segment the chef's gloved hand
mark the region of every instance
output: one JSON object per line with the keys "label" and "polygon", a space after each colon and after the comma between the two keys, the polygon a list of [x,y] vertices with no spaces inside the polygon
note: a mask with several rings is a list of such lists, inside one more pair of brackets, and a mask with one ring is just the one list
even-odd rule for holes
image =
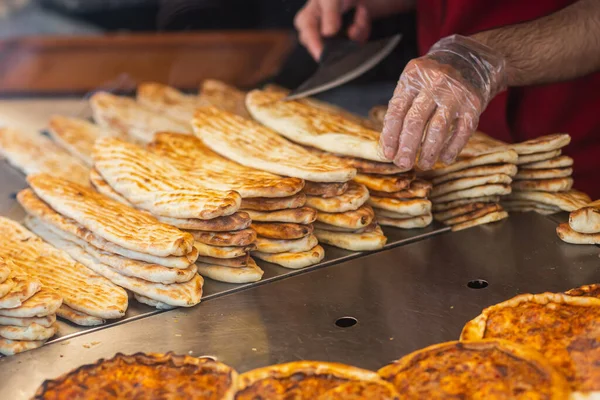
{"label": "chef's gloved hand", "polygon": [[308,0],[306,4],[297,14],[293,22],[299,33],[299,40],[308,50],[315,60],[319,59],[323,49],[322,37],[334,36],[340,30],[342,23],[342,15],[350,9],[355,8],[355,12],[354,21],[348,29],[348,37],[353,40],[359,42],[365,42],[369,37],[371,26],[370,17],[364,0]]}
{"label": "chef's gloved hand", "polygon": [[494,96],[506,88],[505,59],[490,48],[470,38],[458,35],[454,35],[442,39],[433,46],[427,55],[410,61],[405,68],[389,103],[380,140],[385,157],[401,168],[409,169],[413,167],[420,148],[418,167],[424,170],[431,169],[438,158],[445,164],[453,162],[477,127],[480,115]]}

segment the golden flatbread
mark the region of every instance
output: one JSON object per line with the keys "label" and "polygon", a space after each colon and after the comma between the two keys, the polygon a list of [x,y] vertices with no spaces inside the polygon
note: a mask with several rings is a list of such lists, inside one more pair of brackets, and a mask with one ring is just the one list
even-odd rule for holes
{"label": "golden flatbread", "polygon": [[287,223],[277,223],[253,222],[251,226],[252,228],[259,236],[272,239],[288,240],[299,239],[313,233],[313,225],[306,225]]}
{"label": "golden flatbread", "polygon": [[254,90],[246,95],[246,107],[254,119],[284,136],[292,141],[333,153],[347,156],[364,158],[373,161],[388,162],[379,149],[379,132],[373,130],[346,118],[340,113],[300,101],[282,101],[286,94]]}
{"label": "golden flatbread", "polygon": [[147,151],[136,145],[114,138],[101,138],[95,143],[93,155],[95,168],[112,188],[137,207],[158,215],[177,218],[189,218],[210,219],[232,214],[239,209],[241,198],[237,192],[231,191],[217,191],[204,187],[202,182],[186,175],[163,158]]}
{"label": "golden flatbread", "polygon": [[400,174],[392,175],[376,175],[358,174],[354,179],[354,181],[364,185],[370,190],[392,193],[404,190],[410,187],[411,183],[416,177],[414,171],[411,171]]}
{"label": "golden flatbread", "polygon": [[471,213],[478,210],[485,209],[491,210],[492,209],[496,210],[498,204],[494,203],[476,202],[458,206],[444,211],[434,213],[434,220],[442,222],[446,220],[450,219],[467,214]]}
{"label": "golden flatbread", "polygon": [[[99,236],[118,245],[131,250],[164,257],[172,255],[181,256],[192,252],[193,238],[189,233],[181,232],[176,228],[160,223],[153,217],[110,199],[92,190],[60,178],[56,178],[47,174],[39,174],[28,177],[27,181],[38,196],[51,207],[59,213],[76,221],[90,231]],[[135,235],[130,234],[135,231]]]}
{"label": "golden flatbread", "polygon": [[88,121],[83,119],[55,115],[50,118],[48,131],[53,140],[66,150],[72,155],[76,157],[90,167],[94,164],[91,156],[94,143],[98,138],[106,136],[118,136],[119,134],[109,129],[104,129]]}
{"label": "golden flatbread", "polygon": [[188,268],[190,264],[193,264],[198,256],[198,250],[193,248],[191,252],[183,256],[171,256],[163,257],[130,250],[117,245],[96,235],[77,223],[72,219],[63,217],[51,208],[39,198],[35,194],[31,189],[23,189],[17,196],[18,201],[28,214],[42,221],[56,234],[67,240],[83,245],[82,243],[88,243],[99,249],[137,260],[153,263],[169,267],[183,269]]}
{"label": "golden flatbread", "polygon": [[16,285],[16,281],[11,278],[9,278],[0,284],[0,298],[1,298],[8,294]]}
{"label": "golden flatbread", "polygon": [[506,143],[493,138],[480,131],[477,131],[472,134],[467,143],[460,153],[459,158],[477,157],[478,156],[508,149],[510,145]]}
{"label": "golden flatbread", "polygon": [[234,268],[221,265],[198,263],[198,272],[203,276],[221,282],[239,284],[255,282],[259,281],[264,273],[264,271],[256,264],[251,257],[247,266]]}
{"label": "golden flatbread", "polygon": [[236,400],[290,399],[319,399],[328,391],[346,383],[356,381],[376,382],[381,381],[376,373],[342,364],[312,361],[298,361],[289,363],[269,366],[253,370],[240,375]]}
{"label": "golden flatbread", "polygon": [[377,373],[385,380],[391,382],[405,400],[428,399],[540,399],[557,400],[569,398],[570,392],[569,386],[565,379],[552,365],[548,360],[531,348],[513,343],[507,340],[472,340],[460,342],[454,341],[437,344],[414,352],[380,369]]}
{"label": "golden flatbread", "polygon": [[0,309],[0,316],[24,318],[43,317],[55,314],[58,309],[61,305],[63,300],[59,294],[52,290],[42,286],[42,289],[20,306],[15,308],[7,309]]}
{"label": "golden flatbread", "polygon": [[569,226],[575,231],[581,233],[600,233],[600,200],[588,204],[584,207],[570,213],[569,222]]}
{"label": "golden flatbread", "polygon": [[10,275],[11,271],[9,267],[5,261],[0,256],[0,284],[6,281]]}
{"label": "golden flatbread", "polygon": [[600,244],[600,233],[580,233],[574,230],[570,227],[568,223],[561,223],[556,229],[559,238],[565,242],[573,244]]}
{"label": "golden flatbread", "polygon": [[449,210],[457,207],[466,205],[472,203],[496,203],[500,201],[500,196],[483,196],[479,197],[471,198],[456,200],[452,201],[443,203],[436,203],[432,205],[432,210],[436,213]]}
{"label": "golden flatbread", "polygon": [[331,213],[317,212],[317,219],[320,223],[336,226],[350,230],[356,230],[361,229],[371,224],[375,218],[375,214],[372,208],[365,204],[355,211],[349,211],[341,213]]}
{"label": "golden flatbread", "polygon": [[548,179],[570,177],[573,172],[572,168],[543,169],[528,169],[520,168],[518,172],[514,178],[516,180],[523,180]]}
{"label": "golden flatbread", "polygon": [[447,203],[456,200],[489,196],[506,195],[511,193],[511,186],[506,184],[487,184],[485,185],[477,186],[466,189],[453,192],[438,196],[432,199],[435,203]]}
{"label": "golden flatbread", "polygon": [[322,183],[306,181],[304,188],[304,193],[311,196],[321,196],[327,198],[332,197],[339,196],[343,194],[347,191],[348,187],[348,182],[338,183]]}
{"label": "golden flatbread", "polygon": [[107,183],[99,172],[95,168],[91,168],[89,178],[91,185],[96,191],[110,198],[111,199],[123,204],[134,208],[135,206],[131,203],[125,198],[117,192]]}
{"label": "golden flatbread", "polygon": [[551,192],[536,192],[530,191],[524,192],[520,191],[516,191],[507,196],[505,200],[527,200],[556,206],[565,211],[571,212],[583,207],[591,201],[590,197],[584,193],[573,189],[565,192],[549,193]]}
{"label": "golden flatbread", "polygon": [[516,212],[535,212],[539,214],[546,215],[551,215],[561,211],[559,210],[557,211],[539,207],[529,206],[513,206],[502,204],[501,204],[504,210],[511,213]]}
{"label": "golden flatbread", "polygon": [[318,400],[328,400],[355,399],[386,400],[400,400],[401,398],[397,391],[391,384],[384,381],[352,381],[340,385],[326,392],[318,397]]}
{"label": "golden flatbread", "polygon": [[458,231],[470,228],[476,226],[490,223],[499,221],[503,219],[508,218],[508,213],[504,211],[498,211],[496,212],[492,212],[480,217],[476,218],[470,220],[465,222],[452,225],[452,231]]}
{"label": "golden flatbread", "polygon": [[170,310],[176,308],[176,307],[169,305],[153,299],[140,295],[136,293],[133,293],[134,298],[140,303],[153,307],[159,310]]}
{"label": "golden flatbread", "polygon": [[86,314],[73,309],[64,304],[62,304],[55,313],[61,318],[71,322],[77,325],[84,326],[96,326],[104,324],[106,321],[102,318],[97,317]]}
{"label": "golden flatbread", "polygon": [[273,211],[290,209],[294,209],[302,207],[306,204],[306,194],[300,193],[292,196],[280,198],[266,198],[262,197],[256,198],[246,198],[242,200],[241,208],[245,210],[264,211]]}
{"label": "golden flatbread", "polygon": [[377,221],[379,225],[393,227],[401,229],[415,229],[424,228],[430,225],[433,219],[432,214],[427,214],[425,215],[399,219],[382,216],[377,216]]}
{"label": "golden flatbread", "polygon": [[36,293],[40,291],[42,287],[42,285],[40,281],[28,275],[21,275],[22,270],[13,264],[14,273],[19,275],[16,275],[11,278],[15,284],[9,292],[0,299],[0,309],[7,309],[19,307]]}
{"label": "golden flatbread", "polygon": [[203,280],[197,273],[189,282],[168,284],[154,283],[138,278],[122,275],[117,271],[107,265],[100,262],[75,243],[63,239],[49,231],[44,231],[43,239],[57,248],[66,252],[74,259],[88,268],[111,281],[115,284],[133,292],[173,306],[189,307],[199,303],[202,293]]}
{"label": "golden flatbread", "polygon": [[566,146],[570,143],[571,139],[570,135],[566,134],[552,134],[543,136],[516,144],[512,144],[509,146],[520,155],[526,155],[547,152],[560,149]]}
{"label": "golden flatbread", "polygon": [[370,251],[382,249],[385,246],[387,239],[380,227],[378,225],[376,229],[370,232],[358,233],[340,232],[328,231],[319,229],[315,229],[314,235],[316,236],[320,243],[322,243],[352,251]]}
{"label": "golden flatbread", "polygon": [[573,391],[593,396],[600,394],[600,366],[596,363],[600,350],[596,343],[598,339],[598,321],[600,317],[600,299],[588,296],[571,296],[561,293],[542,293],[540,294],[522,294],[484,309],[481,314],[466,324],[461,332],[461,340],[496,339],[505,339],[528,347],[538,351],[566,378]]}
{"label": "golden flatbread", "polygon": [[348,190],[343,195],[330,198],[326,198],[315,196],[307,196],[306,205],[322,212],[337,213],[357,210],[369,200],[369,192],[366,186],[350,181]]}
{"label": "golden flatbread", "polygon": [[[152,282],[168,284],[186,282],[193,278],[197,271],[194,263],[185,269],[171,268],[159,265],[136,260],[98,249],[84,241],[74,240],[73,242],[80,246],[88,253],[99,261],[114,269],[122,275],[139,278]],[[28,228],[38,235],[43,236],[50,232],[55,232],[48,225],[32,217],[28,217],[25,223]],[[94,279],[97,283],[96,287],[100,288],[101,283],[108,284],[109,289],[115,289],[113,284],[108,281],[92,273],[87,280]],[[87,310],[80,310],[85,313],[104,318],[110,318],[105,315],[98,315],[97,313]],[[119,289],[117,294],[124,301],[125,292]],[[71,304],[78,309],[82,309],[81,308],[65,298],[65,303]],[[87,275],[90,275],[88,269],[85,268]],[[79,268],[84,267],[78,264]],[[83,284],[84,287],[88,285]]]}
{"label": "golden flatbread", "polygon": [[158,83],[152,82],[143,82],[138,85],[137,90],[136,99],[138,103],[156,113],[164,114],[169,117],[184,123],[189,123],[192,119],[196,108],[208,105],[208,103],[197,96],[193,95],[187,95],[172,87]]}
{"label": "golden flatbread", "polygon": [[417,180],[412,181],[409,188],[396,192],[385,192],[373,190],[369,190],[370,194],[377,197],[385,197],[399,199],[427,198],[429,196],[432,189],[432,185],[430,182],[419,179],[415,179]]}
{"label": "golden flatbread", "polygon": [[46,137],[36,133],[30,133],[8,128],[0,128],[0,155],[4,156],[11,165],[27,175],[42,173],[49,173],[54,176],[68,179],[81,185],[89,186],[88,176],[89,174],[89,168],[73,156]]}
{"label": "golden flatbread", "polygon": [[189,231],[194,237],[195,241],[214,246],[247,246],[253,243],[256,239],[256,232],[250,228],[247,229],[228,232],[213,232]]}
{"label": "golden flatbread", "polygon": [[485,206],[461,215],[455,216],[447,219],[442,222],[446,225],[450,225],[450,226],[468,222],[484,216],[494,212],[500,212],[504,210],[500,205],[492,203],[485,204]]}
{"label": "golden flatbread", "polygon": [[515,164],[496,164],[494,165],[490,165],[478,166],[461,170],[437,177],[432,180],[433,185],[439,185],[445,182],[462,178],[486,176],[498,174],[509,175],[507,176],[513,177],[517,174],[518,168]]}
{"label": "golden flatbread", "polygon": [[38,348],[44,345],[45,341],[16,341],[5,339],[0,338],[0,354],[5,356],[9,356],[13,355]]}
{"label": "golden flatbread", "polygon": [[221,81],[212,79],[208,79],[203,81],[199,89],[199,96],[200,100],[220,109],[248,119],[251,117],[246,108],[245,101],[246,93],[236,88]]}
{"label": "golden flatbread", "polygon": [[457,161],[449,165],[445,165],[441,163],[436,163],[433,169],[428,171],[420,171],[418,174],[425,178],[433,178],[449,174],[455,172],[479,166],[488,165],[502,164],[506,163],[511,164],[516,164],[519,155],[513,150],[501,150],[496,152],[472,157],[463,157],[459,155]]}
{"label": "golden flatbread", "polygon": [[247,255],[248,251],[254,250],[256,247],[255,243],[247,246],[214,246],[205,244],[201,242],[195,242],[194,247],[198,250],[199,256],[227,259],[236,258]]}
{"label": "golden flatbread", "polygon": [[143,144],[149,143],[153,138],[154,134],[158,132],[165,131],[183,133],[192,133],[189,124],[171,118],[162,113],[158,113],[141,105],[133,99],[121,96],[117,96],[104,92],[99,92],[90,97],[90,103],[93,113],[94,121],[103,128],[110,129]]}
{"label": "golden flatbread", "polygon": [[324,259],[324,249],[319,245],[317,245],[310,250],[303,252],[284,252],[275,254],[256,251],[252,251],[252,256],[267,262],[279,265],[286,268],[293,269],[297,269],[306,267],[317,264]]}
{"label": "golden flatbread", "polygon": [[51,327],[56,321],[56,315],[51,315],[43,317],[36,317],[26,318],[10,317],[0,316],[0,326],[17,326],[26,327],[35,324],[39,325],[43,327]]}
{"label": "golden flatbread", "polygon": [[242,198],[255,197],[282,197],[291,196],[303,189],[304,181],[298,178],[281,177],[273,174],[244,166],[225,158],[213,151],[200,140],[194,136],[167,132],[156,133],[153,142],[147,147],[151,152],[167,159],[190,178],[197,179],[203,187],[218,190],[233,190],[238,192]]}
{"label": "golden flatbread", "polygon": [[531,191],[554,192],[562,192],[567,191],[571,189],[573,185],[573,178],[555,178],[553,179],[544,179],[522,180],[514,181],[512,184],[512,188],[516,191]]}
{"label": "golden flatbread", "polygon": [[56,323],[50,327],[46,327],[33,323],[25,327],[19,326],[0,326],[0,337],[11,340],[45,341],[55,335],[58,329]]}
{"label": "golden flatbread", "polygon": [[249,227],[252,221],[252,220],[247,212],[239,211],[233,214],[208,220],[194,219],[187,219],[163,217],[157,216],[157,220],[163,223],[182,229],[215,232],[225,232],[245,229]]}
{"label": "golden flatbread", "polygon": [[561,155],[562,151],[560,149],[554,150],[546,152],[537,153],[525,155],[520,155],[516,163],[518,166],[522,165],[549,160]]}
{"label": "golden flatbread", "polygon": [[379,209],[388,211],[399,214],[405,214],[413,216],[420,216],[431,212],[432,202],[426,199],[417,199],[405,200],[386,198],[372,196],[367,203],[374,208],[376,214],[379,214]]}
{"label": "golden flatbread", "polygon": [[281,210],[271,211],[263,211],[247,210],[245,211],[253,221],[264,222],[280,222],[304,224],[311,224],[317,219],[317,211],[309,207],[298,208]]}
{"label": "golden flatbread", "polygon": [[511,183],[512,179],[510,176],[502,174],[494,174],[492,175],[487,175],[483,176],[462,178],[442,183],[433,187],[431,194],[432,200],[436,202],[436,198],[446,194],[475,187],[491,184],[498,184],[507,185]]}
{"label": "golden flatbread", "polygon": [[[373,222],[365,227],[358,229],[345,228],[337,226],[322,223],[317,221],[313,224],[316,229],[324,230],[328,231],[350,233],[366,233],[371,232],[375,230],[377,226],[376,217]],[[403,217],[407,218],[412,217],[408,215]],[[381,209],[377,211],[382,211]]]}
{"label": "golden flatbread", "polygon": [[[109,319],[120,318],[124,316],[128,305],[127,300],[127,295],[124,290],[75,261],[65,253],[51,246],[16,222],[0,217],[0,255],[12,260],[12,269],[14,273],[28,276],[39,281],[43,287],[50,288],[55,291],[62,297],[65,304],[81,312],[102,318]],[[36,233],[43,227],[38,222],[32,228]]]}
{"label": "golden flatbread", "polygon": [[568,156],[559,156],[546,160],[540,161],[524,164],[519,167],[520,168],[533,170],[546,169],[568,168],[573,166],[574,162],[572,158]]}
{"label": "golden flatbread", "polygon": [[254,121],[248,120],[212,107],[197,110],[193,123],[195,135],[214,151],[229,159],[246,166],[273,173],[318,182],[347,182],[356,176],[356,170],[341,162],[313,154],[301,147],[290,142],[276,133]]}
{"label": "golden flatbread", "polygon": [[318,240],[312,233],[302,238],[293,240],[283,240],[263,238],[259,236],[256,241],[256,250],[261,253],[277,254],[278,253],[295,253],[306,252],[318,245]]}
{"label": "golden flatbread", "polygon": [[248,265],[249,259],[249,253],[241,256],[227,259],[219,258],[204,256],[199,256],[197,262],[207,264],[214,264],[229,267],[244,267]]}

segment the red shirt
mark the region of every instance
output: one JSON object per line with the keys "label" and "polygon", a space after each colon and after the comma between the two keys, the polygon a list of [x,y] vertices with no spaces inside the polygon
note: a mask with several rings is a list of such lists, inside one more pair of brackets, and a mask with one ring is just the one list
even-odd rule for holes
{"label": "red shirt", "polygon": [[[562,152],[574,158],[574,187],[587,193],[594,199],[600,198],[600,179],[598,175],[600,171],[600,72],[572,81],[554,84],[509,89],[492,100],[480,118],[479,129],[501,140],[512,142],[517,142],[552,133],[569,133],[572,137],[571,143]],[[534,1],[512,0],[418,0],[417,7],[418,41],[420,53],[424,54],[438,40],[452,34],[470,35],[482,31],[535,19],[555,12],[575,2],[575,0],[552,0]]]}

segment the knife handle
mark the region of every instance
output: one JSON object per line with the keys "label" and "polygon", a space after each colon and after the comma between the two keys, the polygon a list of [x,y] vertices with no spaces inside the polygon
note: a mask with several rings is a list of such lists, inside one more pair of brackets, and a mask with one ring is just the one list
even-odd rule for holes
{"label": "knife handle", "polygon": [[319,63],[332,62],[342,57],[349,52],[357,49],[359,44],[349,39],[347,32],[354,22],[356,11],[354,7],[346,11],[342,16],[342,21],[340,29],[335,35],[323,38],[323,42],[324,46],[323,51],[319,60]]}

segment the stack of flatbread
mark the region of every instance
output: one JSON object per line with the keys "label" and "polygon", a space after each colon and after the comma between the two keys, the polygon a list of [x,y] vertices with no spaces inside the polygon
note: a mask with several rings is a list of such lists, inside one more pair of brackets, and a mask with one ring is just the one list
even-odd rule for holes
{"label": "stack of flatbread", "polygon": [[4,156],[10,164],[22,172],[27,175],[41,173],[48,173],[71,180],[79,184],[89,186],[89,168],[82,162],[70,154],[51,140],[39,133],[24,132],[20,130],[9,128],[0,128],[0,155]]}
{"label": "stack of flatbread", "polygon": [[499,205],[500,197],[511,193],[511,182],[517,171],[516,163],[519,155],[503,143],[495,140],[477,131],[471,138],[455,162],[449,165],[437,163],[432,170],[419,172],[419,175],[431,180],[433,187],[431,194],[432,207],[434,219],[452,227],[454,231],[505,219],[509,214]]}
{"label": "stack of flatbread", "polygon": [[[322,183],[347,182],[354,176],[355,170],[339,163],[331,162],[313,155],[303,148],[293,144],[272,131],[253,121],[214,107],[207,107],[197,111],[193,123],[195,133],[202,142],[216,153],[246,167],[309,181]],[[283,197],[245,196],[242,201],[241,209],[248,213],[253,221],[252,228],[257,232],[257,251],[251,253],[257,258],[289,268],[301,268],[320,262],[324,256],[324,250],[318,243],[312,223],[316,217],[315,211],[305,206],[308,202],[306,194],[297,192]]]}
{"label": "stack of flatbread", "polygon": [[[141,302],[159,308],[183,307],[192,306],[200,302],[203,280],[197,273],[195,262],[198,255],[193,236],[174,227],[160,222],[149,214],[125,205],[95,191],[69,181],[46,174],[30,175],[27,180],[31,187],[18,194],[18,200],[29,215],[27,225],[33,232],[58,249],[63,250],[75,260],[117,285],[134,293],[136,299]],[[154,204],[168,207],[171,202],[164,198]],[[140,186],[148,187],[148,182],[139,181]],[[129,175],[134,172],[120,165]],[[145,198],[145,203],[152,202]]]}
{"label": "stack of flatbread", "polygon": [[552,214],[563,210],[557,203],[561,202],[561,197],[565,194],[571,194],[577,197],[579,192],[572,190],[573,182],[572,175],[573,159],[565,155],[561,155],[562,148],[569,144],[571,137],[567,134],[552,134],[509,146],[520,155],[517,163],[519,168],[512,184],[513,193],[501,202],[505,210],[518,212],[533,211],[543,214]]}
{"label": "stack of flatbread", "polygon": [[[15,221],[0,217],[0,256],[10,263],[12,272],[22,276],[26,276],[39,281],[43,288],[52,290],[62,297],[63,303],[56,312],[58,316],[78,325],[90,326],[103,324],[107,319],[116,319],[124,316],[128,305],[128,297],[125,290],[83,265],[75,261],[65,252],[50,245]],[[32,206],[32,200],[35,196],[29,188],[18,194],[18,201],[28,206]],[[41,232],[46,229],[41,221],[34,218],[27,218],[26,223],[34,231]]]}
{"label": "stack of flatbread", "polygon": [[570,213],[569,222],[560,224],[557,228],[557,234],[564,242],[575,244],[600,244],[600,200],[596,200],[582,208],[576,210]]}
{"label": "stack of flatbread", "polygon": [[[212,174],[201,168],[196,170],[193,165],[184,165],[185,161],[174,154],[171,159],[126,142],[112,138],[102,138],[97,141],[93,151],[94,167],[91,178],[97,190],[118,201],[146,211],[161,221],[184,230],[193,236],[195,250],[198,254],[197,271],[204,276],[231,283],[246,283],[260,280],[264,273],[249,256],[249,251],[256,249],[256,233],[250,228],[251,218],[245,213],[238,212],[241,202],[239,193],[229,190],[223,181],[217,183],[223,186],[216,189],[207,186],[208,182],[218,182],[219,174]],[[153,144],[154,148],[168,153],[178,136],[185,141],[186,135],[170,134],[160,134],[161,139]]]}
{"label": "stack of flatbread", "polygon": [[0,355],[12,355],[40,347],[57,332],[56,313],[62,302],[60,295],[50,289],[43,288],[39,280],[27,275],[20,275],[18,270],[13,268],[13,263],[0,257]]}
{"label": "stack of flatbread", "polygon": [[[257,90],[248,93],[246,100],[246,107],[254,118],[262,124],[288,139],[306,147],[314,156],[355,169],[350,162],[332,153],[351,157],[358,162],[367,158],[378,164],[382,161],[377,149],[376,137],[379,135],[363,124],[364,120],[335,106],[312,99],[304,99],[297,101],[281,101],[286,93],[278,87],[263,91]],[[353,251],[377,250],[383,247],[387,240],[375,219],[374,211],[369,204],[369,189],[362,182],[355,180],[349,183],[344,181],[328,182],[308,179],[304,190],[307,196],[307,205],[317,210],[317,228],[315,233],[321,242]]]}

